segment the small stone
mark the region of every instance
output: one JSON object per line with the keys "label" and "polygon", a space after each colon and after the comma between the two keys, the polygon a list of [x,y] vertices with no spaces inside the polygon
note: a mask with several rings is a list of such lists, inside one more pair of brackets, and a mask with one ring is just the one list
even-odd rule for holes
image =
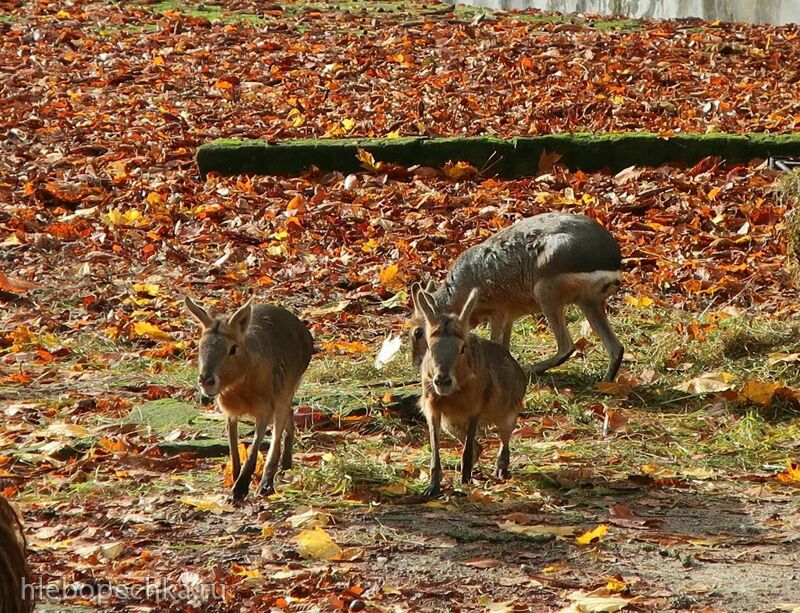
{"label": "small stone", "polygon": [[497,206],[489,205],[480,209],[478,213],[479,218],[484,219],[489,219],[495,216],[498,210]]}
{"label": "small stone", "polygon": [[354,174],[349,174],[344,181],[344,189],[347,191],[351,191],[358,186],[359,181],[358,177]]}
{"label": "small stone", "polygon": [[365,610],[366,606],[363,600],[356,599],[349,604],[348,610],[354,612]]}

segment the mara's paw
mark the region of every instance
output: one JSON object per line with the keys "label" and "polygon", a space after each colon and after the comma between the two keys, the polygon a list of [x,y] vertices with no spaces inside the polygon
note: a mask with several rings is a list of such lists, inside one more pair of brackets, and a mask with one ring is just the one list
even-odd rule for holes
{"label": "mara's paw", "polygon": [[510,470],[504,467],[498,467],[494,473],[495,477],[500,480],[505,480],[510,479],[511,475]]}
{"label": "mara's paw", "polygon": [[258,494],[265,497],[274,494],[275,492],[274,486],[271,484],[261,484],[258,489]]}
{"label": "mara's paw", "polygon": [[426,489],[423,493],[423,496],[430,498],[437,497],[441,495],[441,488],[439,483],[431,483]]}
{"label": "mara's paw", "polygon": [[247,496],[249,491],[249,483],[246,481],[238,480],[234,485],[231,492],[231,501],[235,504],[241,504]]}

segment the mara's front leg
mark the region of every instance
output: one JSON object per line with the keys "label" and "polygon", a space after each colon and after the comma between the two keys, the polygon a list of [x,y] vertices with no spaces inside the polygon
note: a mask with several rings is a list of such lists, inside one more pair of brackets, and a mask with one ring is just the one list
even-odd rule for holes
{"label": "mara's front leg", "polygon": [[439,447],[441,431],[441,414],[437,411],[430,411],[425,413],[428,419],[429,432],[431,452],[430,471],[430,482],[423,495],[427,497],[435,497],[440,495],[441,491],[441,474],[442,472]]}
{"label": "mara's front leg", "polygon": [[229,442],[229,450],[232,466],[232,476],[234,483],[240,474],[241,464],[238,447],[238,419],[229,416],[227,419],[227,430]]}
{"label": "mara's front leg", "polygon": [[273,415],[273,433],[270,448],[266,459],[263,473],[258,490],[259,494],[265,496],[274,493],[274,479],[277,472],[279,461],[281,457],[281,450],[283,435],[287,429],[289,420],[292,419],[291,409],[290,405],[284,407],[276,408]]}
{"label": "mara's front leg", "polygon": [[472,479],[472,474],[476,458],[475,449],[475,440],[478,423],[478,414],[469,419],[462,455],[462,471],[461,480],[462,484],[469,484]]}
{"label": "mara's front leg", "polygon": [[[236,479],[234,483],[232,492],[233,500],[236,503],[243,501],[249,491],[250,483],[257,462],[258,454],[266,430],[267,422],[266,418],[259,418],[256,423],[256,428],[253,442],[241,471]],[[238,448],[236,452],[238,455]]]}

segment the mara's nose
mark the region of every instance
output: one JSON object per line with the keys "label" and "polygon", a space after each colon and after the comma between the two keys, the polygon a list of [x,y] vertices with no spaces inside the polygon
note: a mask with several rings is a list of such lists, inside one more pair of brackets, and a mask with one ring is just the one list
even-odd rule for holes
{"label": "mara's nose", "polygon": [[203,374],[201,373],[198,377],[198,382],[201,386],[205,386],[212,387],[216,382],[216,376],[213,374]]}
{"label": "mara's nose", "polygon": [[452,385],[452,378],[447,374],[438,373],[434,378],[434,382],[437,386],[445,388]]}

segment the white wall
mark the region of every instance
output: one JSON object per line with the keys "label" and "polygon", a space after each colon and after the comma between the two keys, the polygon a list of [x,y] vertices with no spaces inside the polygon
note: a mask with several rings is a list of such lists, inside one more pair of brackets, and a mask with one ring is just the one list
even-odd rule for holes
{"label": "white wall", "polygon": [[563,12],[584,12],[606,14],[623,14],[633,17],[664,19],[679,17],[699,17],[710,20],[718,19],[736,21],[783,23],[800,23],[800,0],[467,0],[458,0],[468,4],[498,8],[512,9],[535,8]]}

